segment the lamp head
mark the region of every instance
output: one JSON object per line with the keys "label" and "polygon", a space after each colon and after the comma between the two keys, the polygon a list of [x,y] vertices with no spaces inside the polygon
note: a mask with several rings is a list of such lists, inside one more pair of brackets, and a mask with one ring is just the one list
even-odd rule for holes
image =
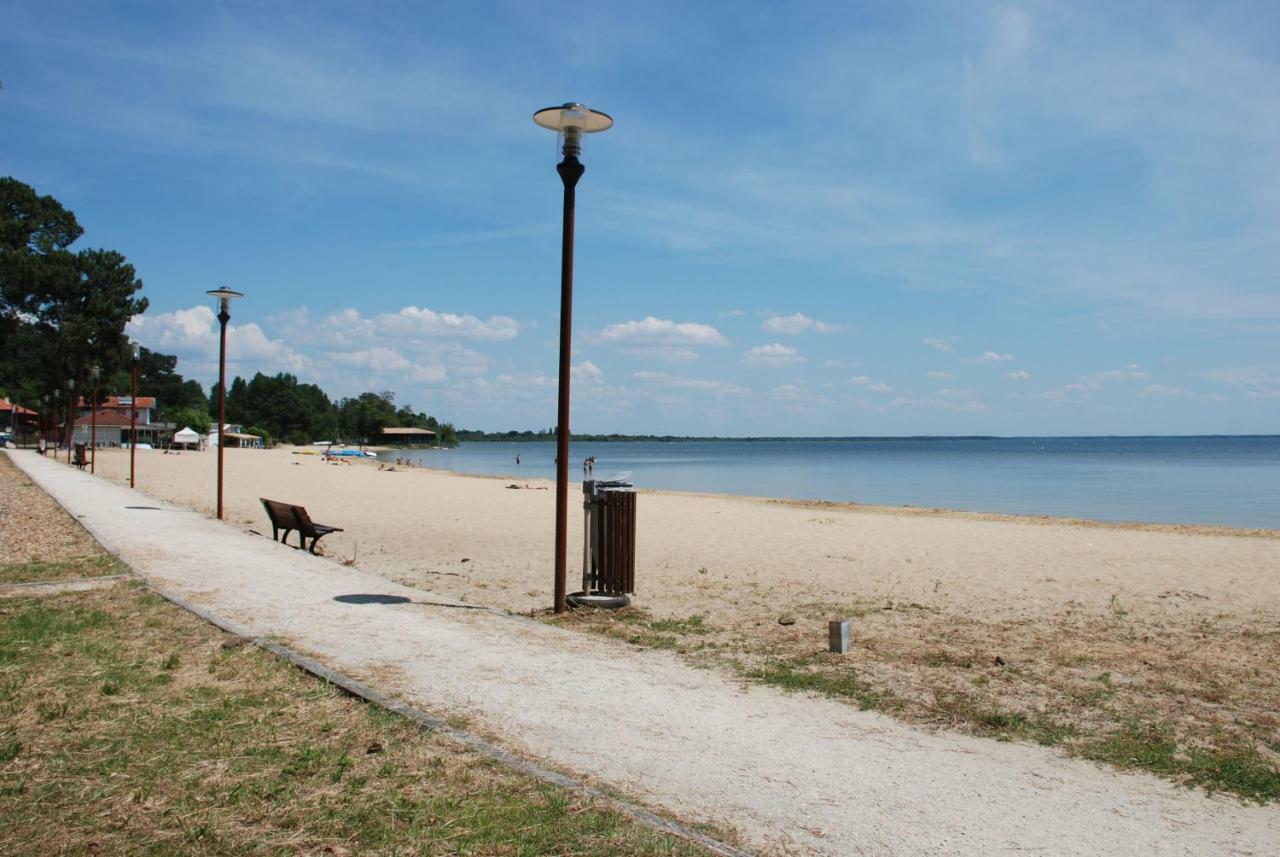
{"label": "lamp head", "polygon": [[96,382],[99,378],[101,372],[99,364],[93,364],[90,368],[89,372],[92,380]]}
{"label": "lamp head", "polygon": [[138,361],[140,358],[141,344],[133,341],[131,344],[131,355],[133,361]]}
{"label": "lamp head", "polygon": [[229,314],[230,301],[235,298],[243,297],[244,294],[226,287],[207,291],[207,294],[218,299],[220,313]]}
{"label": "lamp head", "polygon": [[74,379],[68,379],[65,383],[65,387],[69,393],[74,389]]}
{"label": "lamp head", "polygon": [[580,103],[573,102],[540,110],[533,115],[533,120],[540,126],[557,132],[557,151],[562,154],[566,160],[577,160],[582,153],[582,139],[585,134],[601,132],[613,127],[613,120],[608,114],[591,109]]}

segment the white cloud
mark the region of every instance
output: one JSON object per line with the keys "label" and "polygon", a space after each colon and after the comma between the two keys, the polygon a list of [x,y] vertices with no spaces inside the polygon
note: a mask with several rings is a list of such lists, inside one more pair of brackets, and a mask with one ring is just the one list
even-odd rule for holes
{"label": "white cloud", "polygon": [[922,407],[948,411],[974,413],[984,411],[988,408],[984,403],[971,399],[959,401],[947,396],[915,397],[904,395],[896,397],[887,404],[891,407]]}
{"label": "white cloud", "polygon": [[983,362],[985,363],[1010,361],[1014,359],[1013,354],[1003,354],[993,351],[984,351],[980,358],[976,358],[976,362]]}
{"label": "white cloud", "polygon": [[583,361],[583,362],[571,367],[571,379],[575,382],[585,383],[600,382],[603,378],[603,372],[595,364],[590,361]]}
{"label": "white cloud", "polygon": [[744,354],[743,361],[751,365],[770,366],[778,367],[794,365],[807,360],[793,347],[779,343],[772,343],[753,347]]}
{"label": "white cloud", "polygon": [[884,383],[874,381],[873,379],[865,375],[859,375],[850,379],[850,383],[856,386],[863,387],[869,391],[878,392],[888,392],[893,389]]}
{"label": "white cloud", "polygon": [[1030,380],[1032,376],[1028,372],[1021,370],[1017,370],[1005,374],[1003,377],[1007,380],[1023,381]]}
{"label": "white cloud", "polygon": [[[217,362],[219,351],[219,326],[212,309],[207,306],[195,307],[147,316],[135,316],[126,327],[127,333],[149,349],[172,354],[195,365],[204,373]],[[257,324],[252,322],[243,325],[227,324],[227,361],[233,372],[245,365],[273,371],[303,372],[311,366],[312,360],[279,339],[270,339]]]}
{"label": "white cloud", "polygon": [[327,356],[330,361],[339,365],[363,369],[370,369],[376,371],[402,371],[410,368],[410,361],[397,351],[383,347],[369,349],[350,352],[329,352]]}
{"label": "white cloud", "polygon": [[1154,397],[1185,396],[1190,395],[1179,386],[1169,386],[1157,384],[1145,386],[1142,392],[1143,397]]}
{"label": "white cloud", "polygon": [[635,320],[609,325],[602,330],[598,337],[601,342],[612,345],[633,353],[638,353],[678,362],[687,362],[697,359],[698,353],[696,348],[727,345],[727,339],[715,328],[709,325],[693,322],[679,322],[647,316],[641,320]]}
{"label": "white cloud", "polygon": [[762,327],[765,331],[777,334],[790,335],[796,335],[809,331],[826,334],[847,330],[846,326],[817,321],[799,312],[789,316],[773,315],[764,321]]}
{"label": "white cloud", "polygon": [[339,309],[312,325],[306,310],[299,311],[290,318],[291,326],[305,340],[335,344],[359,346],[388,341],[421,341],[427,339],[469,339],[489,341],[510,340],[518,335],[519,325],[514,319],[504,316],[491,316],[485,320],[471,314],[459,315],[410,305],[394,313],[383,313],[367,318],[354,308]]}
{"label": "white cloud", "polygon": [[700,391],[717,395],[742,395],[749,394],[750,390],[730,382],[690,378],[663,372],[647,371],[634,372],[632,377],[657,387]]}
{"label": "white cloud", "polygon": [[926,372],[926,377],[935,380],[950,380],[955,378],[954,374],[949,372],[937,370]]}
{"label": "white cloud", "polygon": [[718,317],[722,318],[741,317],[746,315],[746,310],[739,308],[736,308],[718,312]]}
{"label": "white cloud", "polygon": [[447,372],[446,367],[438,364],[429,364],[427,365],[414,365],[410,377],[413,381],[421,383],[439,383],[447,378]]}
{"label": "white cloud", "polygon": [[1093,373],[1082,378],[1082,381],[1098,383],[1108,381],[1143,380],[1148,377],[1147,373],[1136,364],[1129,364],[1122,369],[1109,370]]}
{"label": "white cloud", "polygon": [[827,368],[856,368],[861,365],[860,361],[856,360],[849,361],[833,360],[826,360],[823,365]]}
{"label": "white cloud", "polygon": [[946,352],[954,351],[954,346],[952,343],[957,337],[942,338],[940,337],[927,337],[922,340],[923,344],[935,350]]}

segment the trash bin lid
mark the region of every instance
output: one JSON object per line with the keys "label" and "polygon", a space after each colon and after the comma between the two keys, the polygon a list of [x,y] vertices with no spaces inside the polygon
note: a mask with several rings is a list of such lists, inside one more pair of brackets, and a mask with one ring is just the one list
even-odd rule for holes
{"label": "trash bin lid", "polygon": [[630,479],[631,475],[631,471],[624,471],[611,474],[604,479],[596,480],[596,489],[629,488],[634,487]]}

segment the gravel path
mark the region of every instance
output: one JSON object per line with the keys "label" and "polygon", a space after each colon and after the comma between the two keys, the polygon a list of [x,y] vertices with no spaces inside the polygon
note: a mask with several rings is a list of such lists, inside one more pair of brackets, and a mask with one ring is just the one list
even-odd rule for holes
{"label": "gravel path", "polygon": [[[1280,810],[1205,796],[1141,774],[1120,773],[1065,759],[1044,748],[925,732],[831,701],[743,687],[663,653],[633,651],[630,647],[524,620],[424,604],[437,598],[288,548],[37,457],[19,453],[13,458],[114,552],[159,587],[263,635],[277,635],[335,668],[433,711],[468,715],[473,729],[493,734],[509,746],[688,817],[733,825],[753,847],[771,852],[836,854],[1142,854],[1146,855],[1275,854],[1280,843]],[[378,600],[343,597],[370,594],[392,597]]]}

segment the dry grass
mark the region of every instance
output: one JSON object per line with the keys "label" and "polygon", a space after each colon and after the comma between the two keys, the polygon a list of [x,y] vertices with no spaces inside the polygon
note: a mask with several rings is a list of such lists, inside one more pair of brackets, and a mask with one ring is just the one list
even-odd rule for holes
{"label": "dry grass", "polygon": [[[124,568],[105,552],[79,524],[4,455],[0,455],[0,583],[7,583],[95,576],[120,573]],[[17,451],[16,455],[35,455],[28,451]]]}
{"label": "dry grass", "polygon": [[[1063,748],[1070,753],[1123,767],[1141,768],[1182,782],[1260,802],[1280,801],[1280,632],[1273,624],[1226,616],[1180,621],[1173,608],[1145,616],[1115,599],[1102,614],[1074,609],[1051,619],[986,621],[945,613],[928,605],[877,600],[848,604],[808,603],[788,611],[794,625],[763,620],[748,626],[716,626],[713,613],[680,620],[656,619],[637,609],[571,613],[557,623],[620,638],[641,647],[672,649],[696,664],[728,670],[748,679],[792,690],[817,692],[915,723],[1007,740],[1026,740]],[[826,622],[833,618],[853,618],[855,649],[850,655],[831,655],[826,651]]]}
{"label": "dry grass", "polygon": [[0,853],[415,854],[701,854],[686,843],[662,836],[601,805],[509,770],[417,725],[346,695],[251,645],[242,645],[133,583],[115,589],[8,601],[0,604],[0,818]]}

